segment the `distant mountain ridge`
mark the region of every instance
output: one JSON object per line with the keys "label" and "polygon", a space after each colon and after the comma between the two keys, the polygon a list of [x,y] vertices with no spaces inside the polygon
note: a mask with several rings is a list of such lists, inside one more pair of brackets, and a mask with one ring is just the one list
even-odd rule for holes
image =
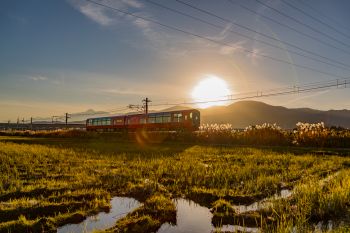
{"label": "distant mountain ridge", "polygon": [[[283,128],[290,129],[295,128],[296,122],[303,122],[314,123],[323,122],[328,126],[339,126],[347,128],[350,128],[350,110],[331,110],[325,111],[308,108],[288,108],[280,106],[275,106],[256,101],[240,101],[227,106],[217,106],[204,109],[200,109],[201,115],[201,124],[224,123],[230,123],[235,128],[243,128],[252,125],[267,123],[275,123]],[[72,113],[69,123],[85,124],[85,119],[103,116],[119,115],[103,111],[97,111],[90,109],[84,112]],[[176,106],[160,110],[163,111],[174,111],[190,109],[189,107],[183,106]],[[51,124],[51,118],[43,118],[36,121],[34,123]],[[136,114],[136,112],[129,112],[128,114]],[[56,123],[66,123],[61,120]],[[159,112],[161,111],[151,111],[149,112]]]}
{"label": "distant mountain ridge", "polygon": [[243,128],[247,126],[265,123],[276,123],[283,128],[288,128],[286,129],[294,128],[297,122],[305,122],[312,123],[323,122],[328,126],[342,126],[340,127],[350,128],[350,110],[331,110],[325,111],[308,108],[288,108],[280,106],[273,106],[262,102],[254,101],[240,101],[227,106],[217,106],[201,110],[201,123],[230,123],[236,128]]}

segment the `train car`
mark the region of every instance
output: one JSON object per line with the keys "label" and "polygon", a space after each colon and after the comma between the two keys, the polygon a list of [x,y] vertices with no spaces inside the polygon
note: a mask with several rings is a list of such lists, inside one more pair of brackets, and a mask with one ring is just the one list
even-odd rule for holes
{"label": "train car", "polygon": [[136,114],[106,117],[90,118],[86,120],[86,127],[87,131],[113,132],[114,131],[135,131],[141,129],[152,131],[194,131],[199,129],[200,123],[200,112],[195,109],[190,109],[186,110],[176,111],[161,112],[145,114]]}

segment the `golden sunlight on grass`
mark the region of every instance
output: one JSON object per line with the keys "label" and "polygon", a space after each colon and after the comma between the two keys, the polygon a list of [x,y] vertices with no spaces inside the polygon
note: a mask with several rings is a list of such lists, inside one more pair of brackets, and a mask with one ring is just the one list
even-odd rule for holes
{"label": "golden sunlight on grass", "polygon": [[231,95],[231,92],[226,82],[222,79],[216,76],[212,75],[208,75],[198,83],[194,88],[191,94],[194,101],[197,102],[201,102],[197,104],[199,108],[205,108],[213,106],[223,105],[226,103],[224,102],[205,102],[207,101],[214,100],[218,100],[226,98],[229,95]]}

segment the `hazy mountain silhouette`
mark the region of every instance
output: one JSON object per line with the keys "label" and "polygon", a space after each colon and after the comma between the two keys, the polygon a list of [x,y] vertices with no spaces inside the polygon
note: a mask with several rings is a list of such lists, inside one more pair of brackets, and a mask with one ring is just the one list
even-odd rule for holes
{"label": "hazy mountain silhouette", "polygon": [[192,108],[184,106],[175,106],[171,107],[161,110],[165,112],[168,111],[176,111],[185,110],[192,109]]}
{"label": "hazy mountain silhouette", "polygon": [[[236,128],[243,128],[247,126],[266,123],[276,123],[283,128],[289,129],[294,128],[296,123],[299,122],[317,123],[322,121],[328,126],[340,126],[350,128],[350,110],[332,110],[324,111],[307,108],[288,108],[280,106],[273,106],[262,102],[254,101],[240,101],[227,106],[218,106],[200,110],[201,114],[201,123],[230,123]],[[68,123],[78,123],[85,124],[86,118],[91,118],[103,116],[119,115],[117,114],[110,114],[109,112],[97,111],[90,109],[84,112],[72,113]],[[160,110],[163,111],[173,111],[190,109],[189,107],[183,106],[176,106]],[[51,118],[42,118],[34,122],[37,123],[51,123]],[[130,112],[126,115],[134,114],[138,114],[138,112]],[[61,118],[58,123],[63,123]],[[150,110],[150,112],[159,112]]]}
{"label": "hazy mountain silhouette", "polygon": [[254,101],[240,101],[227,106],[217,106],[201,110],[201,123],[230,123],[236,128],[242,128],[251,125],[266,123],[275,123],[284,128],[294,128],[297,122],[303,122],[314,123],[323,121],[328,126],[340,126],[350,128],[350,110],[332,110],[324,111],[307,108],[288,108],[280,106],[274,106],[266,104],[262,102]]}

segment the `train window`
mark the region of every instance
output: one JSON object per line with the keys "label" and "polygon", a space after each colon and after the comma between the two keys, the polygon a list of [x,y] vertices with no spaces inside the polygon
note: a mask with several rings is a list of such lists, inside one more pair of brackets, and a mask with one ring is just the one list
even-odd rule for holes
{"label": "train window", "polygon": [[162,123],[162,115],[157,115],[156,118],[156,123]]}
{"label": "train window", "polygon": [[162,119],[162,123],[167,123],[171,122],[171,114],[169,113],[163,113]]}
{"label": "train window", "polygon": [[174,122],[182,122],[182,113],[175,113],[174,116]]}
{"label": "train window", "polygon": [[148,123],[155,123],[155,116],[150,116],[148,119]]}
{"label": "train window", "polygon": [[166,115],[164,116],[163,117],[163,123],[170,123],[171,121],[171,116],[170,115]]}
{"label": "train window", "polygon": [[193,113],[191,111],[190,115],[190,119],[194,118],[193,117]]}
{"label": "train window", "polygon": [[140,124],[146,124],[146,118],[140,118]]}
{"label": "train window", "polygon": [[185,115],[185,121],[187,121],[188,115]]}

